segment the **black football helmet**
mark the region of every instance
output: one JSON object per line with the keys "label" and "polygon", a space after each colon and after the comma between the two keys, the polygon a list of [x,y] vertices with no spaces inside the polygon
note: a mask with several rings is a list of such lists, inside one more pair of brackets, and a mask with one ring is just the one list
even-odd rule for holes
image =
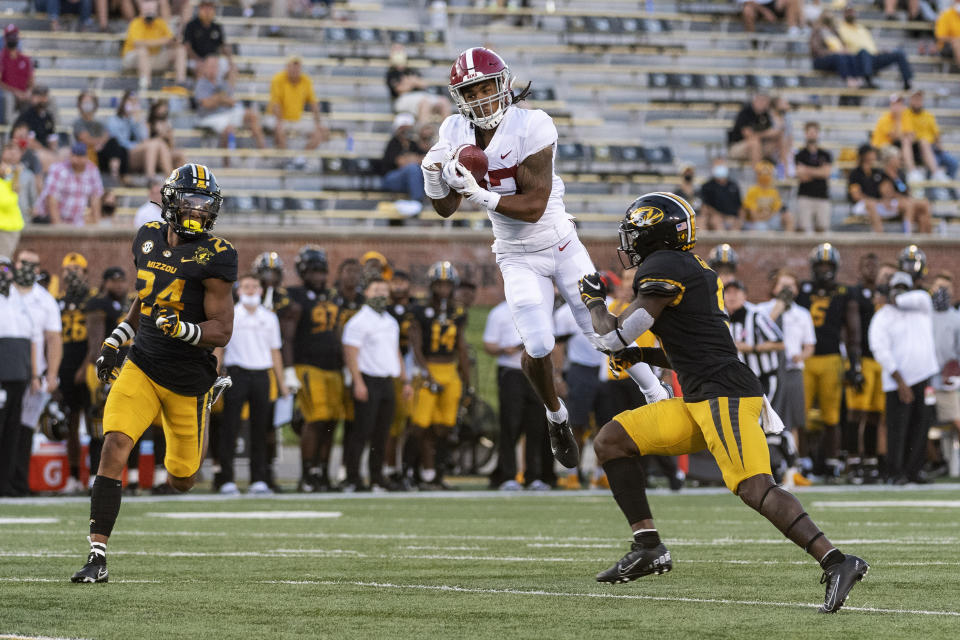
{"label": "black football helmet", "polygon": [[284,265],[282,260],[277,252],[263,252],[256,257],[252,267],[254,272],[259,276],[269,271],[277,271],[282,273]]}
{"label": "black football helmet", "polygon": [[[213,173],[205,165],[189,163],[174,170],[161,188],[161,199],[162,217],[173,229],[178,236],[185,240],[194,240],[213,228],[223,202],[220,187]],[[204,213],[202,220],[184,219],[184,212],[192,210]]]}
{"label": "black football helmet", "polygon": [[428,273],[428,280],[431,285],[436,282],[445,281],[450,281],[456,286],[459,282],[459,276],[457,271],[450,261],[439,261],[430,266]]}
{"label": "black football helmet", "polygon": [[298,274],[302,277],[307,273],[311,271],[319,271],[328,272],[328,264],[327,255],[324,250],[314,245],[305,245],[299,251],[295,263],[295,267]]}
{"label": "black football helmet", "polygon": [[714,247],[709,253],[707,262],[711,269],[716,270],[722,266],[726,267],[735,272],[739,263],[739,257],[735,250],[727,242]]}
{"label": "black football helmet", "polygon": [[899,256],[898,263],[900,270],[906,272],[913,278],[915,282],[926,275],[928,271],[926,254],[915,244],[911,244],[903,249]]}
{"label": "black football helmet", "polygon": [[40,417],[38,426],[41,433],[48,439],[52,441],[61,441],[66,439],[69,433],[69,410],[67,406],[62,406],[55,400],[50,400],[46,404]]}
{"label": "black football helmet", "polygon": [[809,257],[813,280],[819,285],[828,285],[835,282],[840,263],[840,255],[838,250],[830,243],[821,243],[812,250]]}
{"label": "black football helmet", "polygon": [[622,266],[628,269],[638,266],[648,256],[658,250],[665,249],[681,251],[688,251],[695,246],[695,212],[691,205],[680,196],[666,192],[654,192],[639,197],[629,206],[619,227],[620,246],[618,250]]}

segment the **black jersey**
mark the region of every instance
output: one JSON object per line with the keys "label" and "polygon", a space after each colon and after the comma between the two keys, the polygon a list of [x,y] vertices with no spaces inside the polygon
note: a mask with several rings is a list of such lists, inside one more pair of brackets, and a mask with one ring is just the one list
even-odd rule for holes
{"label": "black jersey", "polygon": [[466,315],[463,309],[457,305],[451,305],[449,312],[435,309],[431,304],[418,304],[413,306],[410,313],[411,319],[416,321],[420,334],[422,355],[427,358],[449,358],[457,353],[457,345],[458,337],[465,331],[466,323]]}
{"label": "black jersey", "polygon": [[341,292],[337,292],[335,296],[335,302],[338,307],[338,317],[337,322],[338,330],[342,333],[343,328],[347,322],[358,312],[363,305],[365,300],[364,296],[358,293],[352,298],[348,300]]}
{"label": "black jersey", "polygon": [[[85,307],[85,314],[90,315],[100,313],[104,314],[104,335],[97,336],[97,340],[101,342],[106,339],[123,319],[131,300],[115,300],[104,292],[103,294],[90,298]],[[120,351],[119,360],[122,360],[127,354],[129,346],[121,346]]]}
{"label": "black jersey", "polygon": [[290,306],[291,302],[288,290],[282,286],[277,287],[263,287],[264,293],[263,292],[262,304],[266,309],[274,311],[278,315]]}
{"label": "black jersey", "polygon": [[822,355],[839,354],[842,333],[845,323],[846,311],[848,303],[851,298],[851,291],[844,285],[838,284],[829,289],[819,289],[811,282],[803,282],[795,302],[810,311],[815,330],[816,340],[814,355]]}
{"label": "black jersey", "polygon": [[633,285],[636,294],[669,296],[671,300],[653,324],[652,331],[659,339],[672,368],[676,371],[686,402],[697,402],[716,397],[749,397],[763,395],[760,382],[749,368],[739,360],[738,353],[730,333],[728,316],[724,309],[723,287],[717,274],[701,259],[692,253],[672,250],[659,250],[647,257],[638,268]]}
{"label": "black jersey", "polygon": [[56,299],[61,313],[63,353],[60,367],[61,377],[65,375],[72,375],[83,362],[86,357],[88,344],[88,332],[84,310],[93,293],[88,291],[85,295],[68,298],[63,295]]}
{"label": "black jersey", "polygon": [[856,301],[858,306],[860,319],[861,335],[861,356],[873,358],[872,352],[870,349],[868,335],[868,328],[874,314],[879,308],[877,301],[877,294],[876,290],[862,285],[856,285],[850,288],[850,292],[852,299]]}
{"label": "black jersey", "polygon": [[387,311],[398,323],[400,330],[400,335],[399,342],[402,355],[406,355],[409,351],[409,334],[412,317],[412,311],[413,305],[410,303],[405,304],[397,303],[387,306]]}
{"label": "black jersey", "polygon": [[137,271],[137,287],[141,314],[137,332],[129,358],[156,383],[182,395],[199,396],[208,392],[216,378],[217,363],[211,347],[194,346],[184,341],[164,335],[156,326],[154,318],[159,309],[175,310],[183,321],[201,323],[207,320],[204,308],[204,280],[215,278],[233,282],[238,278],[238,255],[231,243],[219,237],[203,234],[199,239],[173,247],[167,243],[167,223],[149,222],[141,227],[133,243],[134,260]]}
{"label": "black jersey", "polygon": [[336,294],[332,291],[317,292],[301,286],[288,289],[289,298],[300,307],[300,316],[296,327],[294,341],[294,364],[308,365],[327,370],[339,370],[342,365],[342,350],[338,320],[340,309],[336,301]]}

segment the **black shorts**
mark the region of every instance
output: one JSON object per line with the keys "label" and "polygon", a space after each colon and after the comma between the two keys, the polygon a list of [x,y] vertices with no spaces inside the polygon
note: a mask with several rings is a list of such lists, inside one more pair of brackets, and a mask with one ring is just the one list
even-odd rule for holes
{"label": "black shorts", "polygon": [[59,385],[59,391],[63,399],[63,404],[71,409],[75,411],[84,409],[90,405],[90,392],[84,379],[79,385],[74,382],[75,369],[73,372],[67,372],[61,369],[61,373]]}

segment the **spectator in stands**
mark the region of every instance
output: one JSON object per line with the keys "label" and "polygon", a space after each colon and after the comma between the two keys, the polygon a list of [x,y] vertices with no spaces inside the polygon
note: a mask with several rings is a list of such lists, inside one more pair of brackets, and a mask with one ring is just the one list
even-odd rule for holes
{"label": "spectator in stands", "polygon": [[38,205],[39,214],[53,224],[66,224],[77,226],[98,223],[100,216],[101,198],[104,190],[100,174],[97,168],[87,157],[87,148],[85,144],[78,142],[72,145],[69,159],[56,163],[50,167]]}
{"label": "spectator in stands", "polygon": [[802,0],[737,0],[742,6],[742,18],[745,32],[754,32],[756,22],[758,18],[770,23],[774,23],[783,18],[788,26],[788,34],[793,35],[800,34],[800,23],[802,12]]}
{"label": "spectator in stands", "polygon": [[79,94],[77,101],[79,117],[73,122],[73,134],[76,141],[86,144],[91,153],[91,159],[95,159],[101,171],[109,174],[116,181],[129,172],[126,150],[110,134],[105,123],[95,117],[100,103],[97,97],[92,91],[86,90]]}
{"label": "spectator in stands", "polygon": [[927,435],[933,413],[925,406],[925,392],[930,380],[939,371],[932,323],[933,307],[931,297],[925,290],[913,290],[913,280],[909,274],[898,270],[890,279],[888,302],[876,312],[869,326],[868,335],[870,348],[883,370],[882,385],[886,395],[887,450],[887,474],[889,483],[926,482],[921,472],[926,455]]}
{"label": "spectator in stands", "polygon": [[858,88],[862,84],[861,79],[863,72],[858,58],[850,53],[845,47],[837,32],[833,15],[826,11],[814,22],[809,44],[814,70],[837,73],[845,82],[849,88]]}
{"label": "spectator in stands", "polygon": [[705,228],[712,230],[739,230],[742,224],[742,206],[741,193],[738,184],[729,178],[729,168],[723,158],[716,158],[713,163],[711,179],[703,184],[700,191],[700,196],[703,203],[701,213],[705,214]]}
{"label": "spectator in stands", "polygon": [[788,99],[781,95],[772,99],[771,114],[775,129],[781,131],[780,144],[780,149],[776,167],[778,179],[792,178],[796,176],[793,158],[793,121],[791,112],[793,108]]}
{"label": "spectator in stands", "polygon": [[92,0],[36,0],[35,4],[38,11],[46,11],[48,17],[50,21],[50,30],[55,32],[60,30],[59,16],[63,13],[70,13],[79,15],[81,25],[84,29],[92,25]]}
{"label": "spectator in stands", "polygon": [[44,166],[49,166],[55,159],[52,147],[55,147],[56,130],[54,117],[49,108],[49,89],[42,85],[35,85],[31,91],[31,105],[23,111],[13,125],[15,129],[20,124],[27,124],[32,135],[29,145],[36,153],[38,158]]}
{"label": "spectator in stands", "polygon": [[893,94],[890,98],[889,110],[880,116],[877,121],[870,142],[875,149],[882,149],[893,144],[904,150],[904,163],[907,169],[910,181],[921,180],[923,176],[922,172],[917,172],[914,154],[915,133],[912,127],[912,120],[905,115],[905,104],[902,94]]}
{"label": "spectator in stands", "polygon": [[920,90],[914,90],[909,97],[909,107],[904,114],[904,119],[908,126],[914,133],[914,139],[912,152],[915,158],[920,158],[929,171],[933,180],[946,181],[948,176],[955,178],[958,166],[957,160],[943,149],[940,143],[940,131],[935,116],[924,108],[924,92]]}
{"label": "spectator in stands", "polygon": [[952,307],[953,295],[953,276],[947,272],[941,272],[936,275],[931,290],[932,302],[934,311],[932,317],[937,360],[940,371],[934,378],[933,383],[936,390],[936,402],[937,424],[951,425],[960,431],[960,386],[957,379],[960,374],[960,311]]}
{"label": "spectator in stands", "polygon": [[[198,62],[197,69],[197,79],[194,96],[197,105],[198,127],[210,129],[219,135],[220,148],[227,148],[239,129],[243,127],[249,128],[253,136],[256,147],[261,150],[266,146],[258,112],[255,108],[245,106],[234,98],[235,84],[235,72],[228,72],[224,78],[220,76],[219,59],[213,55]],[[224,163],[228,164],[229,158],[225,158]]]}
{"label": "spectator in stands", "polygon": [[109,32],[109,18],[113,16],[118,16],[128,23],[136,17],[136,7],[133,0],[95,0],[94,4],[97,24],[101,32]]}
{"label": "spectator in stands", "polygon": [[150,138],[159,140],[169,148],[172,167],[180,166],[186,163],[186,158],[176,147],[173,124],[169,121],[169,102],[165,99],[152,101],[148,113],[147,122]]}
{"label": "spectator in stands", "polygon": [[702,202],[701,202],[698,190],[695,185],[695,178],[696,172],[695,165],[691,162],[686,161],[679,164],[679,174],[681,178],[680,183],[674,186],[673,192],[682,196],[696,211],[700,210]]}
{"label": "spectator in stands", "polygon": [[[0,257],[7,258],[14,254],[22,230],[24,226],[24,219],[18,202],[19,198],[18,192],[19,188],[18,177],[14,174],[15,166],[10,163],[9,148],[19,151],[17,147],[8,143],[0,160]],[[0,281],[0,288],[5,283]]]}
{"label": "spectator in stands", "polygon": [[903,151],[895,146],[891,146],[884,149],[881,153],[883,180],[879,183],[880,201],[878,208],[878,213],[893,212],[903,221],[905,233],[910,233],[915,229],[922,233],[930,233],[932,229],[931,207],[929,201],[922,197],[913,197],[905,175],[901,167],[902,163]]}
{"label": "spectator in stands", "polygon": [[196,11],[196,17],[186,24],[184,31],[183,41],[189,64],[197,65],[206,58],[215,57],[218,62],[219,76],[236,69],[232,61],[232,49],[226,42],[224,28],[215,20],[216,14],[216,3],[212,0],[201,0]]}
{"label": "spectator in stands", "polygon": [[775,169],[772,163],[764,161],[758,164],[755,169],[757,182],[748,189],[742,203],[743,223],[741,227],[745,230],[782,230],[790,232],[794,231],[794,221],[792,215],[785,206],[774,183],[774,173]]}
{"label": "spectator in stands", "polygon": [[0,88],[3,92],[3,99],[0,103],[0,123],[7,123],[6,117],[12,105],[12,111],[17,112],[29,103],[33,81],[33,62],[30,57],[21,52],[19,45],[19,30],[17,26],[11,23],[4,28],[4,47],[0,59]]}
{"label": "spectator in stands", "polygon": [[42,185],[39,179],[43,174],[43,165],[37,153],[31,146],[34,136],[27,123],[23,122],[19,122],[11,128],[10,137],[10,141],[15,142],[22,152],[21,162],[38,178],[38,186]]}
{"label": "spectator in stands", "polygon": [[161,201],[161,188],[165,181],[164,176],[151,176],[149,184],[148,200],[137,209],[134,216],[134,226],[137,230],[144,224],[155,221],[163,223],[162,210],[159,204]]}
{"label": "spectator in stands", "polygon": [[406,194],[406,198],[395,201],[399,213],[408,217],[417,216],[422,209],[424,194],[423,178],[420,163],[426,151],[417,144],[414,128],[415,121],[413,114],[401,113],[395,116],[393,126],[394,132],[385,149],[382,161],[383,186],[385,190]]}
{"label": "spectator in stands", "polygon": [[128,165],[131,172],[142,172],[149,176],[156,175],[158,170],[165,175],[169,175],[173,168],[171,150],[165,141],[158,137],[150,137],[138,97],[134,91],[126,91],[119,102],[116,114],[107,121],[107,129],[110,134],[126,152]]}
{"label": "spectator in stands", "polygon": [[386,76],[386,83],[393,100],[393,112],[398,113],[411,113],[415,115],[417,122],[423,123],[431,119],[442,120],[451,114],[450,102],[442,96],[434,95],[426,91],[427,85],[417,70],[408,66],[407,52],[402,44],[394,44],[390,51],[390,64]]}
{"label": "spectator in stands", "polygon": [[858,150],[858,164],[848,175],[848,199],[853,205],[851,210],[854,215],[867,217],[874,232],[882,232],[882,218],[877,209],[880,198],[879,185],[883,180],[882,171],[876,168],[877,158],[877,153],[875,148],[867,144],[861,146]]}
{"label": "spectator in stands", "polygon": [[[36,175],[21,162],[22,152],[19,146],[13,141],[9,141],[3,148],[2,155],[0,155],[0,174],[3,180],[8,182],[9,187],[18,197],[17,206],[24,219],[31,219],[38,199],[39,193]],[[0,255],[12,255],[12,250],[5,253],[0,247]],[[12,211],[7,204],[7,212]]]}
{"label": "spectator in stands", "polygon": [[727,132],[728,146],[728,158],[749,161],[751,166],[755,166],[765,158],[775,159],[779,157],[784,137],[784,131],[774,126],[773,118],[770,112],[770,96],[761,91],[753,95],[749,103],[744,104],[737,116],[732,129]]}
{"label": "spectator in stands", "polygon": [[799,183],[796,212],[799,228],[808,233],[814,231],[822,232],[830,230],[831,206],[828,181],[833,169],[833,159],[830,153],[819,146],[820,125],[816,122],[811,121],[804,124],[805,146],[795,153],[796,172]]}
{"label": "spectator in stands", "polygon": [[418,145],[423,149],[429,149],[435,144],[438,139],[439,126],[435,123],[431,122],[420,124],[418,131]]}
{"label": "spectator in stands", "polygon": [[130,23],[124,41],[122,52],[122,65],[124,70],[137,70],[139,77],[139,90],[144,91],[150,87],[150,77],[152,72],[166,72],[173,64],[176,82],[182,84],[186,79],[186,53],[183,46],[178,43],[166,21],[158,16],[158,6],[156,0],[143,0],[140,5],[140,15]]}
{"label": "spectator in stands", "polygon": [[952,60],[955,67],[960,66],[960,3],[954,3],[941,11],[936,20],[934,30],[938,48],[942,57]]}
{"label": "spectator in stands", "polygon": [[[288,130],[308,135],[306,151],[314,150],[323,142],[329,139],[329,130],[321,123],[320,107],[315,95],[312,81],[302,70],[302,59],[298,54],[288,58],[285,68],[276,74],[271,81],[268,126],[274,129],[275,142],[278,149],[287,149]],[[312,119],[308,120],[302,119],[307,106],[311,110]],[[294,162],[300,169],[305,163],[301,158]]]}
{"label": "spectator in stands", "polygon": [[858,57],[865,79],[867,86],[874,88],[873,77],[879,71],[893,64],[898,64],[905,91],[910,89],[913,72],[905,54],[901,49],[890,51],[879,51],[869,30],[857,21],[856,10],[852,5],[848,5],[844,11],[844,20],[837,27],[838,33],[846,49]]}
{"label": "spectator in stands", "polygon": [[929,3],[921,0],[883,0],[884,19],[889,20],[895,20],[898,8],[905,11],[907,19],[913,21],[921,21],[919,20],[933,21],[936,15]]}

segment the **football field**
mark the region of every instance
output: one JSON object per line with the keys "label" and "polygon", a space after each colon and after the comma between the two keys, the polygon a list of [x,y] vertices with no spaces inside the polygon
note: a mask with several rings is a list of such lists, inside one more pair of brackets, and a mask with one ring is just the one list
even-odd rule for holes
{"label": "football field", "polygon": [[197,495],[178,499],[126,498],[108,552],[109,584],[73,585],[68,578],[85,561],[88,502],[84,499],[0,500],[0,636],[111,639],[158,638],[556,638],[646,637],[653,638],[960,638],[960,485],[940,485],[930,490],[809,490],[798,493],[807,510],[843,550],[862,556],[872,567],[839,614],[826,617],[815,612],[824,595],[819,567],[734,496],[720,490],[689,490],[677,495],[654,491],[650,500],[664,540],[674,557],[674,572],[618,586],[596,584],[594,574],[618,560],[627,549],[628,529],[608,492],[533,494],[469,493],[339,496],[284,495],[270,500]]}

